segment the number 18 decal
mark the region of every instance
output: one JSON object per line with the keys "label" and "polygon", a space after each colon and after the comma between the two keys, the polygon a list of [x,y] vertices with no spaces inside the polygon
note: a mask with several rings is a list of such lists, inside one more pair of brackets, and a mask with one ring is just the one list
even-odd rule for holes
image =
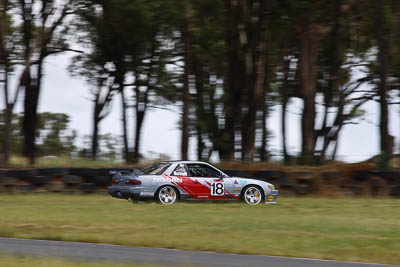
{"label": "number 18 decal", "polygon": [[223,196],[224,194],[224,183],[222,182],[215,182],[211,184],[211,195],[214,196]]}

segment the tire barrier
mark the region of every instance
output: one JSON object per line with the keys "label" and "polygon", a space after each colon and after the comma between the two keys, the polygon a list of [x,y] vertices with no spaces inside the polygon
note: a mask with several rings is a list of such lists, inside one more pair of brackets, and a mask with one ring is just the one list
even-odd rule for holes
{"label": "tire barrier", "polygon": [[376,175],[382,179],[388,188],[388,192],[389,196],[396,197],[400,197],[400,171],[395,171],[385,171],[377,172]]}
{"label": "tire barrier", "polygon": [[39,169],[38,170],[38,174],[42,176],[60,176],[65,175],[69,173],[69,169],[67,168],[41,168]]}
{"label": "tire barrier", "polygon": [[97,185],[93,183],[82,183],[78,185],[78,190],[84,193],[94,193],[96,191],[97,187]]}
{"label": "tire barrier", "polygon": [[330,184],[334,184],[338,183],[338,182],[342,177],[343,176],[342,173],[335,171],[329,171],[327,172],[322,172],[321,175],[322,178],[324,183]]}
{"label": "tire barrier", "polygon": [[[308,195],[325,196],[357,196],[380,197],[400,197],[400,171],[396,170],[386,171],[375,171],[359,169],[355,170],[299,171],[271,170],[257,170],[229,169],[223,171],[231,176],[238,177],[247,177],[270,182],[280,191],[280,195],[291,196],[304,196]],[[112,174],[109,173],[114,171],[132,172],[133,168],[42,168],[34,169],[6,169],[0,170],[0,193],[42,193],[49,192],[75,194],[81,194],[102,193],[106,192],[106,188],[111,184]]]}
{"label": "tire barrier", "polygon": [[73,175],[66,175],[61,177],[61,181],[67,186],[72,186],[77,185],[83,182],[83,178],[81,176]]}

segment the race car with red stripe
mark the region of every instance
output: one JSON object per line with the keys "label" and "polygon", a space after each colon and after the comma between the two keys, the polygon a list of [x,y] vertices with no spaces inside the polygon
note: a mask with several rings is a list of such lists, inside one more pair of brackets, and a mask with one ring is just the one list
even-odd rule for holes
{"label": "race car with red stripe", "polygon": [[220,170],[208,163],[196,161],[165,161],[155,163],[141,170],[135,170],[131,172],[116,171],[112,179],[112,184],[108,189],[108,193],[112,196],[117,198],[126,199],[133,202],[138,201],[155,200],[162,204],[169,205],[178,201],[193,200],[209,200],[219,201],[240,200],[250,205],[256,205],[262,203],[276,203],[278,192],[273,185],[265,181],[254,179],[238,177],[231,177],[224,173]]}

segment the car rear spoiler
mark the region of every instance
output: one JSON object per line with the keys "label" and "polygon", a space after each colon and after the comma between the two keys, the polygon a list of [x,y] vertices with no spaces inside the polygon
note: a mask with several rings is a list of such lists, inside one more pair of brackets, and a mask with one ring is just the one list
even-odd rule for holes
{"label": "car rear spoiler", "polygon": [[140,169],[136,169],[136,168],[134,169],[114,169],[109,171],[109,174],[118,176],[127,175],[137,177],[139,175],[140,171]]}

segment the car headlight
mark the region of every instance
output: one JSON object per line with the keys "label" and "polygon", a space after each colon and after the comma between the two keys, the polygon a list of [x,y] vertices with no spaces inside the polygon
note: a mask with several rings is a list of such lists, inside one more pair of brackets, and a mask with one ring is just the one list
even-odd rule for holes
{"label": "car headlight", "polygon": [[274,186],[272,185],[268,185],[268,187],[270,190],[274,190]]}

